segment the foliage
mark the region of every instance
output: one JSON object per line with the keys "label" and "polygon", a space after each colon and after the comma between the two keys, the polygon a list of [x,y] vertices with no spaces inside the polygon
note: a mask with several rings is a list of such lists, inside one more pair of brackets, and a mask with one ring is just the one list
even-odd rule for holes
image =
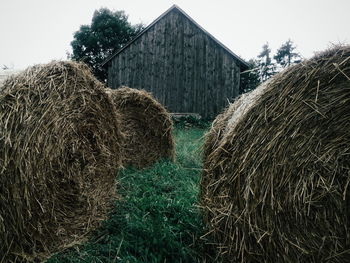
{"label": "foliage", "polygon": [[290,66],[292,64],[298,63],[301,61],[301,57],[299,53],[297,52],[295,52],[296,47],[293,42],[289,39],[278,49],[276,55],[274,56],[275,62],[276,60],[277,64],[283,68]]}
{"label": "foliage", "polygon": [[106,8],[102,8],[95,11],[93,15],[91,25],[82,25],[79,30],[74,33],[74,39],[71,43],[73,52],[70,56],[71,59],[85,62],[91,67],[95,76],[102,81],[106,81],[107,74],[106,69],[101,67],[101,63],[110,55],[117,51],[139,33],[143,28],[143,24],[131,25],[128,21],[128,17],[124,11],[112,11]]}
{"label": "foliage", "polygon": [[258,56],[258,60],[260,71],[259,73],[261,82],[262,81],[264,81],[268,79],[276,73],[275,66],[275,65],[272,61],[270,56],[271,50],[268,43],[267,43],[263,45],[261,53]]}
{"label": "foliage", "polygon": [[252,59],[248,61],[249,69],[241,73],[240,84],[240,94],[248,92],[254,89],[261,83],[260,79],[259,70],[259,63],[256,59]]}
{"label": "foliage", "polygon": [[203,119],[199,117],[190,115],[188,116],[182,116],[178,117],[176,116],[172,116],[172,119],[176,127],[179,128],[186,129],[195,127],[198,128],[203,128],[201,129],[209,128],[211,121],[207,119]]}
{"label": "foliage", "polygon": [[301,55],[296,51],[296,47],[293,42],[293,41],[289,39],[278,49],[276,53],[273,57],[274,61],[271,58],[271,50],[268,43],[264,44],[260,53],[257,57],[257,59],[251,59],[248,63],[250,66],[248,70],[241,73],[241,77],[240,94],[245,93],[250,91],[256,88],[261,83],[265,81],[274,75],[279,71],[284,68],[297,63],[301,62]]}
{"label": "foliage", "polygon": [[109,218],[87,243],[68,250],[63,253],[57,254],[46,262],[51,263],[130,262],[201,262],[200,257],[202,246],[198,239],[204,232],[200,214],[196,205],[199,188],[199,175],[201,171],[201,161],[199,151],[203,142],[202,137],[205,130],[193,128],[191,129],[175,129],[175,135],[177,147],[177,163],[161,162],[146,170],[138,170],[131,168],[124,170],[118,175],[120,200],[116,202],[115,207]]}
{"label": "foliage", "polygon": [[176,128],[174,133],[176,140],[176,161],[181,167],[191,169],[198,169],[202,167],[201,150],[202,152],[203,137],[204,133],[210,124],[206,121],[206,129],[198,128],[192,128],[188,129]]}

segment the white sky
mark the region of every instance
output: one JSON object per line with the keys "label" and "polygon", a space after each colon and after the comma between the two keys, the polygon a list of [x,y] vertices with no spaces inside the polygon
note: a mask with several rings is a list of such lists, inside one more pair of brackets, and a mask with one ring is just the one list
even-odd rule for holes
{"label": "white sky", "polygon": [[142,22],[147,25],[174,4],[179,6],[199,24],[234,52],[246,60],[256,57],[261,50],[263,44],[269,42],[273,52],[290,37],[297,46],[298,51],[306,58],[312,56],[314,52],[325,49],[332,43],[350,43],[350,0],[206,0],[122,0],[0,0],[0,68],[5,65],[19,69],[38,63],[45,63],[55,59],[66,59],[66,53],[71,51],[70,43],[73,39],[73,34],[83,24],[90,24],[94,10],[104,7],[114,10],[123,10],[129,15],[129,19],[133,24]]}

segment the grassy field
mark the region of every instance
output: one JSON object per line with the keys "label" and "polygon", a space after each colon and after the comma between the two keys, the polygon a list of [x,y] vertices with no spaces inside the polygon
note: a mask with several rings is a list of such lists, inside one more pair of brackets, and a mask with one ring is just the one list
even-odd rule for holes
{"label": "grassy field", "polygon": [[54,256],[47,261],[48,263],[109,262],[199,262],[202,248],[199,238],[203,233],[203,226],[197,203],[201,166],[200,152],[203,141],[204,129],[195,128],[185,129],[176,128],[174,132],[176,140],[176,162],[172,163],[165,161],[160,162],[148,169],[142,171],[131,168],[119,172],[118,178],[119,186],[117,190],[121,197],[117,202],[107,221],[96,231],[88,242],[79,246],[72,248]]}

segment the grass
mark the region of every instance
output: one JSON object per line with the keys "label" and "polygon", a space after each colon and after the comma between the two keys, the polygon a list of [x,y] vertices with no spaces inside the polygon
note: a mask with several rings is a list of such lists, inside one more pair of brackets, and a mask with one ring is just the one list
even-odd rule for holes
{"label": "grass", "polygon": [[203,234],[202,220],[196,204],[199,188],[199,178],[201,167],[200,149],[202,144],[202,137],[205,129],[194,128],[188,129],[181,129],[177,128],[174,132],[176,140],[176,156],[178,160],[174,163],[162,161],[147,170],[138,170],[131,168],[120,171],[118,177],[119,185],[118,189],[121,199],[115,202],[115,206],[109,217],[93,235],[88,242],[55,255],[46,262],[50,263],[108,262],[200,262],[202,246],[198,238]]}

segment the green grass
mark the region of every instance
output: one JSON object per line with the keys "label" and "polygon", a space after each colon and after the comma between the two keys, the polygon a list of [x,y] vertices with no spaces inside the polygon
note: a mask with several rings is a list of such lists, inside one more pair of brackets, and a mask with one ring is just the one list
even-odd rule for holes
{"label": "green grass", "polygon": [[202,137],[205,130],[196,128],[190,129],[175,129],[174,133],[176,140],[176,155],[177,159],[175,163],[163,161],[146,170],[138,170],[131,168],[120,171],[118,176],[119,186],[117,190],[121,197],[115,204],[114,208],[109,217],[93,235],[89,242],[65,251],[50,258],[47,263],[111,262],[200,262],[202,245],[199,240],[200,235],[204,233],[200,214],[196,205],[199,188],[199,179],[201,167],[200,149],[202,145]]}

